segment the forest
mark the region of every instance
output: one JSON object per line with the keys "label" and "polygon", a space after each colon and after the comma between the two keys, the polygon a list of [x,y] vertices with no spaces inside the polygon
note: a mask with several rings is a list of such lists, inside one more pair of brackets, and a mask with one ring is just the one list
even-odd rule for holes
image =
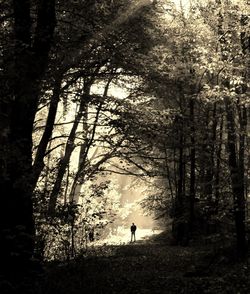
{"label": "forest", "polygon": [[[249,275],[250,199],[250,0],[0,0],[0,78],[0,192],[1,196],[0,215],[0,293],[193,293],[250,293]],[[159,229],[161,233],[133,243],[110,245],[104,241],[110,235],[115,236],[119,225],[127,226],[129,241],[130,235],[130,215],[134,211],[133,204],[126,202],[126,194],[133,198],[136,193],[143,196],[135,204],[154,220],[152,231]],[[95,232],[95,241],[89,240],[91,230]]]}

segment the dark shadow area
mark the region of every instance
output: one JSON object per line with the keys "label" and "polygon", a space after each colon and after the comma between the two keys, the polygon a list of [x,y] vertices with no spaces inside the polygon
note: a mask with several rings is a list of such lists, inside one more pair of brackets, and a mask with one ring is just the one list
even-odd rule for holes
{"label": "dark shadow area", "polygon": [[186,293],[247,293],[250,286],[248,279],[249,271],[247,263],[235,263],[230,257],[230,251],[222,250],[218,252],[212,251],[210,247],[197,242],[191,247],[187,247],[172,245],[172,238],[170,232],[163,232],[158,235],[154,235],[146,240],[138,241],[130,244],[120,245],[100,246],[89,253],[89,256],[80,256],[74,260],[64,263],[53,262],[45,264],[43,273],[30,280],[28,278],[20,283],[18,287],[4,283],[1,284],[1,293],[24,293],[51,294],[57,293],[62,294],[67,293],[74,294],[87,293],[92,294],[107,293],[169,293],[173,294]]}

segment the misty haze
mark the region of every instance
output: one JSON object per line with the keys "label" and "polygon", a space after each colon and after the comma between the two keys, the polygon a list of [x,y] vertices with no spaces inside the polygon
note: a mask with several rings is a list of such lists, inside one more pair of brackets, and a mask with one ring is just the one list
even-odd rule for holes
{"label": "misty haze", "polygon": [[250,0],[1,0],[0,5],[0,81],[0,196],[0,293],[51,294],[165,294],[246,294],[250,293],[249,241],[250,235],[250,50]]}

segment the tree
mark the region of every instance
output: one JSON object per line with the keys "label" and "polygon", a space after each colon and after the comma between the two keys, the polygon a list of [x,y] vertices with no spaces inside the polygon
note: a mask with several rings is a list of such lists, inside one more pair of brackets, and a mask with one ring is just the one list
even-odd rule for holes
{"label": "tree", "polygon": [[[12,272],[14,268],[18,272],[22,272],[28,265],[34,249],[34,244],[33,239],[35,232],[33,217],[31,184],[32,180],[32,135],[33,125],[38,103],[41,83],[48,64],[50,50],[53,38],[56,19],[55,12],[55,1],[51,0],[38,1],[37,16],[31,15],[31,1],[27,0],[21,1],[14,1],[9,5],[9,9],[13,12],[12,19],[7,19],[7,26],[13,22],[12,33],[14,38],[10,40],[12,46],[12,60],[4,63],[4,72],[7,78],[4,95],[1,100],[1,115],[6,111],[6,117],[4,125],[1,128],[1,160],[2,164],[1,173],[1,184],[0,189],[2,197],[0,228],[1,230],[1,242],[3,249],[1,252],[1,260],[9,264]],[[33,20],[36,26],[34,32],[32,25]]]}
{"label": "tree", "polygon": [[[99,23],[100,29],[90,38],[80,38],[73,41],[64,31],[64,15],[60,20],[60,24],[57,28],[57,33],[61,32],[58,37],[60,41],[57,45],[60,49],[58,53],[58,57],[53,59],[47,77],[52,77],[52,82],[46,81],[40,100],[40,108],[43,109],[50,102],[50,107],[47,119],[40,142],[35,150],[37,150],[33,167],[34,175],[34,187],[39,176],[43,177],[44,162],[47,155],[58,151],[57,147],[62,149],[62,153],[51,173],[50,181],[55,180],[52,186],[46,185],[46,193],[41,192],[39,184],[35,195],[45,196],[48,201],[48,214],[43,216],[57,217],[57,208],[60,209],[63,201],[66,206],[68,201],[72,201],[73,196],[79,199],[79,195],[75,196],[76,190],[80,195],[79,187],[83,185],[86,177],[93,177],[101,171],[105,162],[116,156],[123,139],[118,137],[117,142],[113,145],[113,139],[107,140],[110,134],[105,136],[98,134],[97,139],[95,132],[103,120],[105,129],[105,119],[99,120],[99,116],[107,116],[110,108],[109,104],[115,101],[105,94],[101,96],[91,94],[91,89],[103,82],[109,84],[112,79],[117,80],[124,75],[139,76],[133,62],[135,55],[132,51],[136,48],[138,54],[149,49],[147,26],[143,27],[146,22],[148,10],[144,11],[144,3],[138,6],[126,8],[126,1],[122,4],[123,17],[115,19],[117,26],[115,31],[108,24],[110,20],[107,16],[117,12],[117,3],[95,11],[96,15],[100,16]],[[65,134],[53,137],[58,126],[55,122],[56,116],[60,111],[60,97],[66,105],[78,105],[76,117],[71,121],[63,123],[59,122],[58,125],[68,125],[72,127],[69,135]],[[99,159],[92,163],[88,157],[95,144],[100,144],[105,152],[101,155],[97,153]],[[72,156],[80,149],[79,169],[75,171],[71,164]],[[82,23],[77,21],[76,32],[81,35]],[[88,118],[88,111],[89,107],[93,114],[96,110],[96,116],[93,123],[93,117]],[[91,124],[87,131],[79,129],[80,124],[86,125]],[[93,19],[86,17],[86,26],[92,26]],[[75,13],[75,9],[67,11],[70,19]],[[138,26],[138,31],[131,29],[131,22]],[[67,52],[72,46],[76,46],[72,52]],[[49,142],[53,142],[52,147],[48,150]],[[64,58],[64,49],[68,54],[67,58]],[[81,6],[79,12],[85,14]],[[144,37],[138,40],[138,34]],[[48,93],[53,86],[53,93]],[[61,146],[65,143],[65,149]],[[38,125],[40,119],[38,114]],[[40,126],[36,129],[42,130]],[[39,139],[36,133],[36,140]],[[105,17],[102,16],[105,11]],[[116,133],[111,135],[115,137]],[[65,46],[61,45],[66,42]],[[119,69],[116,73],[117,66]],[[67,43],[68,37],[70,41]]]}

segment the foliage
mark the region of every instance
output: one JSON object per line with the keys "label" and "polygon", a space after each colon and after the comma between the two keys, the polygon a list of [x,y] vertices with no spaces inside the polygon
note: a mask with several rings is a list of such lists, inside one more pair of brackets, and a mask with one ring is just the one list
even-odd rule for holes
{"label": "foliage", "polygon": [[[73,1],[58,0],[46,10],[41,1],[24,1],[27,5],[1,3],[0,21],[3,34],[1,41],[5,43],[1,50],[2,61],[0,74],[3,79],[1,107],[1,137],[2,191],[14,192],[14,206],[9,197],[5,196],[7,211],[12,207],[17,223],[8,218],[12,231],[21,225],[33,239],[34,231],[32,204],[33,199],[37,236],[37,255],[49,259],[69,259],[86,248],[88,232],[92,226],[100,233],[105,233],[104,227],[115,220],[120,210],[118,188],[108,177],[113,173],[144,178],[147,187],[142,205],[145,210],[154,214],[157,219],[170,217],[174,219],[173,224],[188,223],[187,238],[191,238],[196,229],[206,231],[210,222],[222,223],[235,221],[235,228],[239,246],[246,241],[245,222],[245,208],[248,195],[249,136],[249,8],[246,1],[199,1],[192,1],[188,7],[176,6],[168,1]],[[35,249],[31,243],[30,254]]]}

